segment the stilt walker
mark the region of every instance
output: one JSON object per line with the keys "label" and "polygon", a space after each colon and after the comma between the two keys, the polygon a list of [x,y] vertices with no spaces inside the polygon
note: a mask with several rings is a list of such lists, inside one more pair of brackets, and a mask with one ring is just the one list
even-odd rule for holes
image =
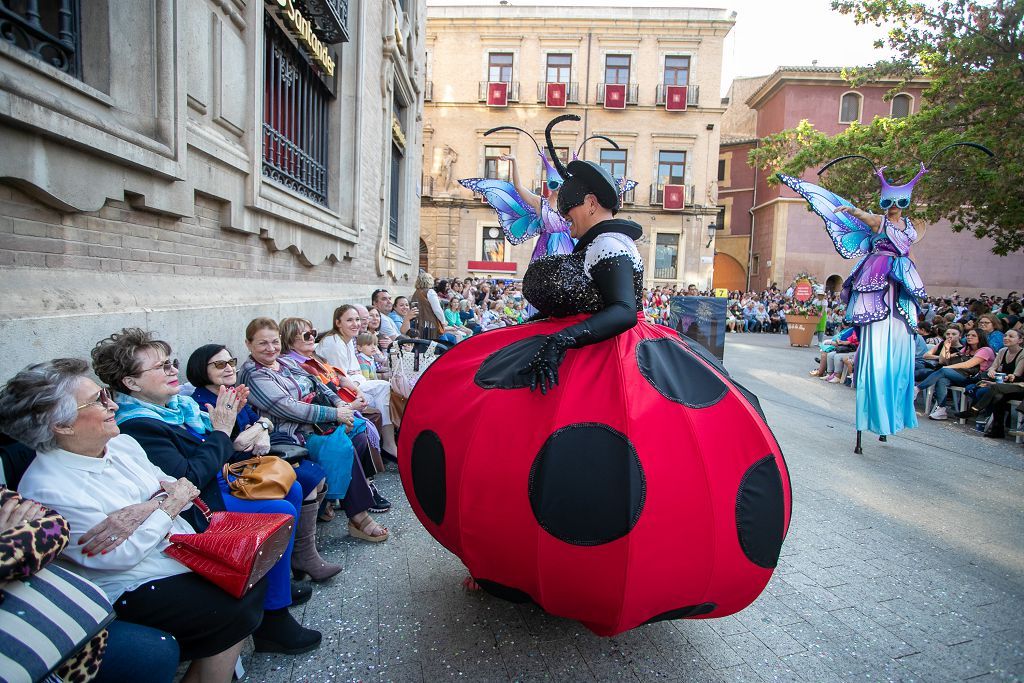
{"label": "stilt walker", "polygon": [[[918,301],[926,295],[924,285],[909,254],[919,235],[910,220],[901,215],[909,206],[914,186],[928,170],[923,161],[913,179],[902,185],[892,186],[884,175],[885,166],[878,168],[864,155],[847,155],[830,161],[818,171],[819,175],[835,164],[848,159],[860,159],[868,162],[881,183],[880,207],[886,212],[881,215],[869,213],[854,206],[847,200],[817,185],[779,173],[780,180],[803,197],[822,219],[838,253],[845,259],[861,257],[843,286],[841,300],[847,305],[845,322],[858,326],[861,341],[856,357],[856,454],[862,453],[862,430],[875,432],[883,443],[888,435],[918,426],[914,403],[914,342],[918,321]],[[988,149],[975,143],[961,142],[942,147],[929,162],[930,167],[941,152],[966,145],[994,157]]]}

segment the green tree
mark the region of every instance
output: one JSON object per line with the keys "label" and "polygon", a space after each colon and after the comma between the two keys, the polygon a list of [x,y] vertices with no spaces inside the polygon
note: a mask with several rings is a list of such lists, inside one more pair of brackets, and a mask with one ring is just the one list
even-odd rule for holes
{"label": "green tree", "polygon": [[[920,111],[901,119],[876,118],[868,125],[854,124],[837,136],[827,136],[805,121],[796,127],[765,138],[750,155],[750,164],[765,170],[798,176],[810,168],[840,155],[858,153],[870,158],[878,165],[889,165],[885,175],[895,184],[909,180],[918,168],[917,159],[927,163],[933,153],[952,141],[978,141],[996,153],[995,160],[963,147],[939,156],[915,189],[913,213],[927,222],[948,218],[955,231],[970,230],[979,238],[991,237],[995,253],[1004,255],[1024,249],[1024,0],[996,0],[988,4],[959,0],[928,4],[903,0],[832,0],[833,9],[852,16],[857,24],[891,25],[887,39],[876,42],[876,47],[890,46],[898,56],[870,67],[843,72],[853,86],[894,77],[902,81],[886,95],[890,99],[912,79],[924,76],[930,80]],[[824,175],[824,184],[866,209],[877,200],[878,184],[866,163],[849,161],[831,168]]]}

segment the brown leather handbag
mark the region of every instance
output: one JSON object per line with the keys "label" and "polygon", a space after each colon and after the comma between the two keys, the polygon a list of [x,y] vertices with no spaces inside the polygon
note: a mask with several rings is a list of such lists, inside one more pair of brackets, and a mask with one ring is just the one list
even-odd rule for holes
{"label": "brown leather handbag", "polygon": [[269,500],[285,498],[296,479],[295,470],[291,464],[277,456],[258,456],[250,459],[224,465],[223,476],[229,487],[232,495],[238,498],[248,500]]}

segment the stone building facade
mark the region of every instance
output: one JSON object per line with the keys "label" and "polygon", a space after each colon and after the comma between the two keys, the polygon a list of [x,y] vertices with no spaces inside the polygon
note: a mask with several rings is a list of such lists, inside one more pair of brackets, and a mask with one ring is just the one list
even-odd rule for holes
{"label": "stone building facade", "polygon": [[[854,122],[867,124],[875,117],[899,116],[919,110],[927,81],[911,81],[905,90],[888,102],[883,97],[897,82],[879,82],[852,89],[843,77],[841,68],[815,67],[782,67],[763,79],[748,96],[730,99],[726,115],[719,161],[730,169],[731,184],[720,191],[721,202],[729,206],[728,235],[719,241],[746,240],[749,288],[759,290],[777,282],[784,290],[798,272],[810,272],[829,288],[838,289],[854,264],[841,258],[826,235],[820,218],[806,209],[806,202],[785,186],[767,184],[767,173],[750,168],[744,161],[757,140],[800,124],[805,119],[827,134],[837,134]],[[991,242],[967,232],[954,233],[946,220],[931,225],[916,224],[923,237],[911,251],[930,295],[946,295],[957,289],[961,295],[1002,294],[1021,289],[1021,274],[1024,270],[1024,253],[1002,257],[991,253]],[[803,177],[816,182],[816,169],[808,169]],[[881,211],[875,206],[861,208],[876,212]],[[749,127],[752,120],[756,123],[752,135]]]}
{"label": "stone building facade", "polygon": [[[421,266],[437,277],[468,276],[522,278],[534,246],[533,241],[514,247],[501,238],[495,211],[457,183],[459,178],[508,176],[507,166],[496,158],[503,152],[516,156],[522,183],[539,191],[543,183],[543,169],[532,141],[525,135],[508,130],[485,136],[492,127],[512,124],[528,132],[542,145],[546,122],[562,113],[576,113],[582,121],[562,124],[556,129],[555,146],[566,156],[576,151],[588,136],[605,135],[620,148],[598,138],[587,143],[579,156],[605,165],[613,173],[639,182],[626,197],[620,216],[639,222],[645,231],[638,245],[645,260],[647,283],[710,286],[715,238],[707,229],[718,217],[716,170],[719,137],[722,43],[735,21],[726,10],[641,7],[446,6],[432,3],[428,10],[426,34],[428,99],[424,112],[424,171],[421,210]],[[686,199],[681,210],[664,208],[665,185],[681,186]],[[506,92],[508,102],[487,99],[493,83]],[[616,89],[620,85],[625,105],[614,109]],[[564,92],[564,98],[549,96],[549,83]],[[684,112],[681,108],[678,86],[686,86]]]}
{"label": "stone building facade", "polygon": [[345,300],[367,299],[372,287],[410,288],[417,267],[425,0],[143,0],[127,3],[99,0],[40,0],[38,16],[24,11],[0,45],[0,319],[5,348],[0,374],[4,379],[28,363],[61,355],[86,356],[95,341],[128,324],[149,328],[172,343],[183,361],[197,345],[217,340],[242,354],[245,324],[256,315],[311,317],[317,326],[329,325],[332,308]]}

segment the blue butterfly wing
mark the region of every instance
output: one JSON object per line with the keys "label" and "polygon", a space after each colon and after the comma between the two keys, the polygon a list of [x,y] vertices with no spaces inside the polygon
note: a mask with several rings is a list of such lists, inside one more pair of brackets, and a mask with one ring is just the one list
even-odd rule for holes
{"label": "blue butterfly wing", "polygon": [[850,202],[826,189],[812,183],[779,173],[778,177],[782,182],[799,194],[807,201],[813,211],[823,219],[828,233],[833,242],[838,253],[845,259],[860,257],[869,253],[873,234],[869,226],[849,213],[836,213],[835,209],[841,206],[853,207]]}
{"label": "blue butterfly wing", "polygon": [[618,191],[620,196],[634,189],[638,185],[637,181],[621,177],[615,178]]}
{"label": "blue butterfly wing", "polygon": [[567,254],[572,253],[576,242],[567,232],[555,232],[549,234],[547,245],[546,255],[563,254]]}
{"label": "blue butterfly wing", "polygon": [[500,224],[507,240],[514,245],[518,245],[538,234],[541,230],[541,219],[537,214],[521,197],[510,182],[497,179],[472,178],[458,180],[460,184],[474,192],[482,195],[490,206],[497,212]]}

